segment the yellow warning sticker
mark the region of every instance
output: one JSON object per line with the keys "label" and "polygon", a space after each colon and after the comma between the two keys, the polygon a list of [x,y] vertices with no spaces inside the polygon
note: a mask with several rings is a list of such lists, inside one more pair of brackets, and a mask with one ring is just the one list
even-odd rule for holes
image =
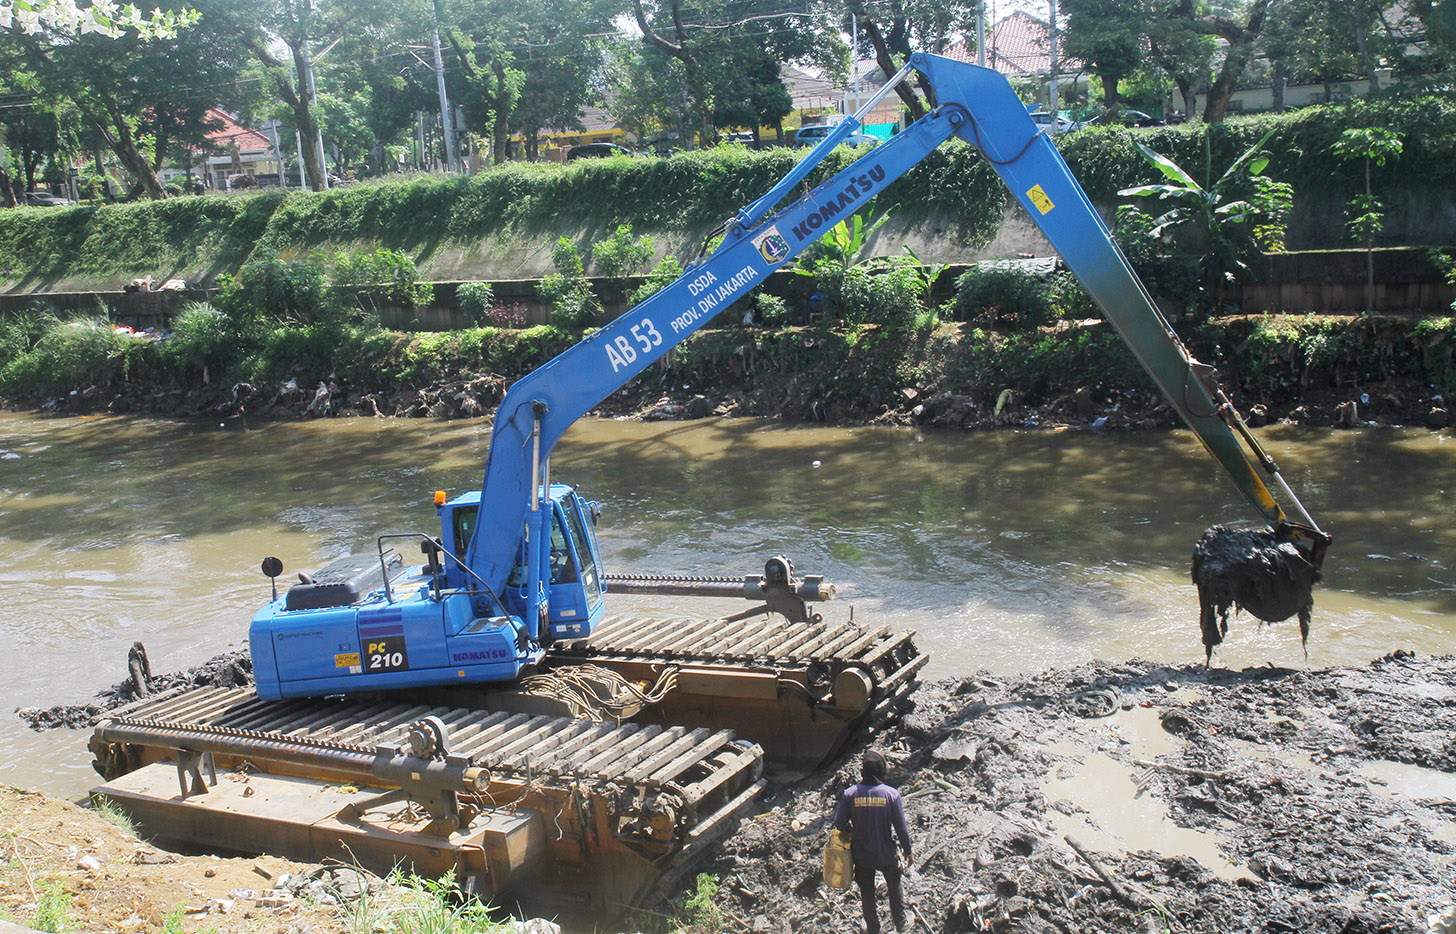
{"label": "yellow warning sticker", "polygon": [[1044,215],[1051,211],[1054,207],[1053,203],[1040,185],[1034,185],[1026,194],[1035,207]]}
{"label": "yellow warning sticker", "polygon": [[336,668],[350,668],[362,665],[359,653],[344,653],[334,655]]}

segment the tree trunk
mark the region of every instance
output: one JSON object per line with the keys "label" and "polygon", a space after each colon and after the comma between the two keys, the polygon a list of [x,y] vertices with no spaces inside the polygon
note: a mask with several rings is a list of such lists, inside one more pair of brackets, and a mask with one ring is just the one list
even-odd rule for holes
{"label": "tree trunk", "polygon": [[89,105],[81,104],[80,109],[117,157],[125,171],[131,174],[136,181],[139,191],[149,199],[162,200],[168,196],[154,169],[138,147],[130,125],[116,104],[108,95],[101,94],[101,101],[106,110],[105,114],[94,112]]}
{"label": "tree trunk", "polygon": [[[1380,89],[1378,73],[1376,69],[1376,64],[1369,53],[1368,42],[1363,21],[1357,21],[1355,38],[1358,55],[1367,77],[1370,95],[1372,96],[1378,93]],[[1360,8],[1363,13],[1364,4],[1360,4]]]}
{"label": "tree trunk", "polygon": [[1098,76],[1103,86],[1104,98],[1104,105],[1110,112],[1117,108],[1119,99],[1118,90],[1118,84],[1119,80],[1117,76],[1104,74]]}
{"label": "tree trunk", "polygon": [[1215,20],[1209,27],[1209,31],[1224,38],[1228,43],[1226,56],[1219,74],[1207,94],[1203,118],[1206,123],[1220,123],[1226,115],[1228,105],[1240,79],[1252,56],[1256,40],[1262,33],[1265,17],[1271,0],[1255,0],[1248,10],[1248,17],[1243,27],[1226,20]]}
{"label": "tree trunk", "polygon": [[1287,74],[1282,64],[1277,64],[1273,66],[1272,77],[1272,108],[1275,113],[1282,113],[1285,108],[1285,93],[1287,82]]}
{"label": "tree trunk", "polygon": [[[894,61],[890,48],[876,22],[870,18],[862,0],[853,0],[850,7],[876,54],[876,62],[887,79],[895,74],[898,69]],[[926,114],[925,106],[912,87],[903,82],[896,87],[896,92],[909,111],[909,122],[914,122]]]}

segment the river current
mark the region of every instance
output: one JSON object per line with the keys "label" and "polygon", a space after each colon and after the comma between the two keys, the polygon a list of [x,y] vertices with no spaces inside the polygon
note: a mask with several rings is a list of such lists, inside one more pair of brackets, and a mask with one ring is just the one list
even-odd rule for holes
{"label": "river current", "polygon": [[[573,484],[603,505],[599,532],[609,570],[730,575],[758,572],[770,555],[788,554],[800,573],[824,574],[841,592],[823,614],[916,629],[930,679],[987,670],[1007,674],[1098,659],[1142,658],[1177,664],[1202,662],[1197,599],[1188,576],[1190,549],[1205,527],[1217,523],[1256,524],[1252,511],[1188,432],[934,432],[909,429],[800,427],[755,420],[648,423],[583,419],[566,434],[553,459],[553,479]],[[479,485],[489,439],[489,423],[354,419],[256,424],[99,417],[54,419],[6,412],[0,415],[0,707],[0,781],[73,796],[96,784],[84,732],[33,733],[10,714],[14,708],[80,702],[124,677],[127,647],[142,640],[157,672],[187,667],[246,640],[249,618],[270,594],[258,564],[269,554],[283,559],[286,580],[348,552],[373,551],[380,533],[431,530],[433,491],[459,492]],[[1259,434],[1310,511],[1335,538],[1318,587],[1307,663],[1294,622],[1263,627],[1246,614],[1235,618],[1214,662],[1232,667],[1360,665],[1399,647],[1434,654],[1456,652],[1456,436],[1421,431],[1270,428]],[[745,603],[620,597],[614,610],[716,616],[746,608]]]}

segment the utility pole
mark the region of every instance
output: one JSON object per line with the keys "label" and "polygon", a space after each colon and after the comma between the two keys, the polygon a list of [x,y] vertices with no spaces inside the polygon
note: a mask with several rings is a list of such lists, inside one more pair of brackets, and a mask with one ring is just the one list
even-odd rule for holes
{"label": "utility pole", "polygon": [[278,175],[280,189],[286,191],[288,186],[285,168],[281,156],[280,145],[277,120],[270,120],[267,124],[271,140],[274,160]]}
{"label": "utility pole", "polygon": [[976,30],[977,64],[982,67],[986,67],[987,62],[986,49],[985,14],[985,2],[983,1],[977,4],[976,15]]}
{"label": "utility pole", "polygon": [[456,170],[458,160],[455,137],[452,129],[451,110],[447,96],[442,52],[440,42],[439,27],[440,15],[439,0],[434,0],[433,5],[434,28],[433,33],[433,44],[434,60],[440,104],[442,127],[446,151],[447,169],[452,172]]}
{"label": "utility pole", "polygon": [[1057,127],[1058,115],[1058,84],[1057,80],[1058,66],[1058,28],[1057,23],[1058,11],[1057,0],[1049,0],[1050,11],[1049,28],[1049,66],[1050,70],[1049,93],[1049,109],[1052,116],[1053,127]]}

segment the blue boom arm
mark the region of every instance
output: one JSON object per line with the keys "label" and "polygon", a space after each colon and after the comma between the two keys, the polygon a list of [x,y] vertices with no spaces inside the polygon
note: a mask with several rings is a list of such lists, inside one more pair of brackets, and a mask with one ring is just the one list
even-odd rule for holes
{"label": "blue boom arm", "polygon": [[[536,508],[549,477],[549,454],[567,427],[860,207],[954,134],[980,149],[1191,427],[1253,505],[1271,524],[1290,524],[1255,467],[1276,478],[1296,507],[1299,503],[1216,386],[1208,370],[1193,360],[1156,308],[1049,138],[1038,130],[1005,78],[993,71],[933,55],[917,54],[893,81],[903,80],[910,69],[920,70],[935,90],[940,105],[932,112],[771,217],[763,219],[859,122],[846,119],[774,188],[734,218],[717,250],[666,288],[511,386],[496,415],[478,522],[465,561],[498,594],[521,555],[522,529],[526,529],[528,596],[544,616],[548,510]],[[1304,525],[1293,525],[1312,543],[1324,536],[1299,506]]]}

